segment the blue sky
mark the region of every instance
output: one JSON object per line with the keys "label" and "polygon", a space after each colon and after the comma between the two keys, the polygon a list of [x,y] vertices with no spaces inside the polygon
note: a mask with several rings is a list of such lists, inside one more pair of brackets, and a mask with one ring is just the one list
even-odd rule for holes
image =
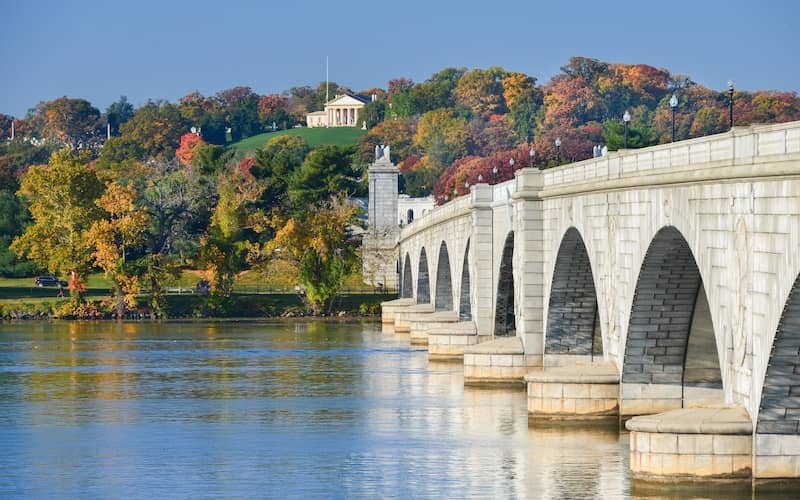
{"label": "blue sky", "polygon": [[798,62],[800,2],[789,0],[732,1],[677,0],[659,3],[643,1],[591,2],[582,0],[540,1],[451,2],[408,0],[389,2],[319,2],[310,0],[185,2],[167,0],[91,1],[0,0],[0,112],[20,116],[39,102],[64,95],[86,98],[102,110],[123,94],[137,107],[149,98],[176,99],[195,89],[206,95],[237,85],[247,85],[262,94],[282,91],[297,85],[314,85],[324,79],[325,55],[330,57],[330,78],[355,90],[385,85],[390,78],[405,76],[418,82],[447,66],[485,67],[497,65],[548,80],[575,54],[613,62],[645,63],[689,76],[708,87],[722,89],[730,78],[742,89],[800,90],[800,66]]}

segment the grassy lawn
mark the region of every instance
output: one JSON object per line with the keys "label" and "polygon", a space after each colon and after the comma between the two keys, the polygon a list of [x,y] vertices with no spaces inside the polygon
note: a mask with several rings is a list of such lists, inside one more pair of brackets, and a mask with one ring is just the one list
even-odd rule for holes
{"label": "grassy lawn", "polygon": [[230,148],[239,152],[248,152],[260,149],[270,139],[281,135],[298,136],[304,138],[307,143],[312,147],[323,145],[337,145],[342,146],[355,144],[360,137],[364,135],[366,131],[353,127],[338,127],[326,128],[320,127],[318,128],[299,128],[265,133],[250,137],[229,146]]}

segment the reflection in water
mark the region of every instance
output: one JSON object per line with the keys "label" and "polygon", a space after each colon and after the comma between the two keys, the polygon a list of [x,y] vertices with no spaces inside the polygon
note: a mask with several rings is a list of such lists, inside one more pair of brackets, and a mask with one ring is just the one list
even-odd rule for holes
{"label": "reflection in water", "polygon": [[342,324],[319,322],[182,322],[148,323],[38,322],[0,325],[0,497],[154,497],[383,497],[552,498],[617,498],[629,495],[627,438],[612,427],[528,427],[524,390],[463,388],[462,364],[428,362],[426,352],[409,349],[407,337],[382,332],[379,324]]}

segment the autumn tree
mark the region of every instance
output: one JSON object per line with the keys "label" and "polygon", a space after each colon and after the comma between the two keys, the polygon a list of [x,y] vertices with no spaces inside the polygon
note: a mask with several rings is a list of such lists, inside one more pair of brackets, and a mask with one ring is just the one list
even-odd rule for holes
{"label": "autumn tree", "polygon": [[112,182],[107,184],[105,192],[95,203],[104,212],[101,218],[93,222],[86,235],[95,248],[93,254],[96,264],[114,284],[115,315],[121,319],[126,311],[136,307],[136,296],[140,290],[138,270],[131,262],[131,252],[145,241],[145,231],[149,222],[147,214],[137,206],[137,193],[132,185],[124,186]]}
{"label": "autumn tree", "polygon": [[11,248],[18,255],[29,259],[56,276],[64,277],[74,272],[80,276],[86,275],[92,266],[92,243],[86,237],[86,233],[93,223],[101,217],[102,212],[95,202],[103,193],[104,187],[93,169],[86,164],[89,157],[86,153],[73,155],[66,149],[53,154],[48,165],[33,166],[22,176],[19,194],[27,203],[33,220],[32,224],[25,229],[24,233],[13,241]]}
{"label": "autumn tree", "polygon": [[429,112],[422,115],[413,139],[413,144],[421,149],[441,168],[449,164],[455,159],[466,154],[468,149],[469,134],[466,129],[466,121],[462,118],[456,117],[451,110],[442,109]]}
{"label": "autumn tree", "polygon": [[109,161],[121,161],[131,158],[135,158],[143,161],[151,159],[168,159],[174,156],[175,151],[179,146],[181,136],[189,130],[189,124],[176,106],[164,101],[149,101],[135,112],[134,116],[120,127],[121,136],[110,139],[104,144],[101,156],[106,156]]}
{"label": "autumn tree", "polygon": [[314,314],[330,313],[343,285],[345,276],[353,270],[358,263],[355,244],[349,240],[349,228],[355,221],[356,207],[350,203],[345,195],[334,195],[328,199],[319,201],[309,206],[303,215],[286,219],[277,216],[270,223],[276,232],[275,237],[265,245],[260,253],[262,259],[280,258],[295,261],[299,270],[300,278],[305,290],[305,299]]}
{"label": "autumn tree", "polygon": [[199,135],[190,132],[181,136],[181,140],[180,145],[176,151],[176,157],[180,163],[187,166],[191,164],[194,156],[199,148],[207,144]]}
{"label": "autumn tree", "polygon": [[506,108],[503,98],[503,89],[502,80],[506,75],[506,71],[499,67],[492,67],[488,69],[475,69],[466,73],[459,79],[455,89],[455,99],[457,104],[469,110],[473,115],[487,118],[491,114],[504,112]]}
{"label": "autumn tree", "polygon": [[260,96],[258,104],[258,115],[263,129],[266,130],[270,129],[273,123],[278,127],[285,129],[293,123],[289,115],[289,102],[288,98],[279,94],[272,94]]}
{"label": "autumn tree", "polygon": [[373,127],[361,138],[360,142],[359,153],[361,160],[369,162],[374,161],[374,153],[376,145],[390,145],[392,159],[396,164],[410,155],[412,142],[412,132],[408,121],[396,119],[390,119],[382,122]]}
{"label": "autumn tree", "polygon": [[260,196],[262,188],[254,179],[244,177],[235,169],[221,174],[217,187],[219,198],[213,213],[208,231],[200,240],[200,261],[205,267],[211,287],[211,293],[217,299],[227,298],[232,293],[234,278],[245,266],[252,245],[247,236],[263,232],[266,226],[266,220],[262,212],[253,208]]}
{"label": "autumn tree", "polygon": [[102,127],[100,111],[84,99],[73,99],[65,96],[42,104],[37,108],[45,120],[42,133],[45,137],[51,138],[71,147],[93,147],[95,142],[102,138],[101,132]]}

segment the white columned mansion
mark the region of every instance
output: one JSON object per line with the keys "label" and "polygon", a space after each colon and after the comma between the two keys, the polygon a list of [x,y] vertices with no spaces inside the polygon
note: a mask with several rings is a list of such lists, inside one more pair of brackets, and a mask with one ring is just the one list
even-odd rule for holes
{"label": "white columned mansion", "polygon": [[359,125],[359,111],[370,101],[369,97],[351,94],[343,94],[335,97],[324,105],[324,111],[318,111],[307,114],[307,127],[355,127]]}

